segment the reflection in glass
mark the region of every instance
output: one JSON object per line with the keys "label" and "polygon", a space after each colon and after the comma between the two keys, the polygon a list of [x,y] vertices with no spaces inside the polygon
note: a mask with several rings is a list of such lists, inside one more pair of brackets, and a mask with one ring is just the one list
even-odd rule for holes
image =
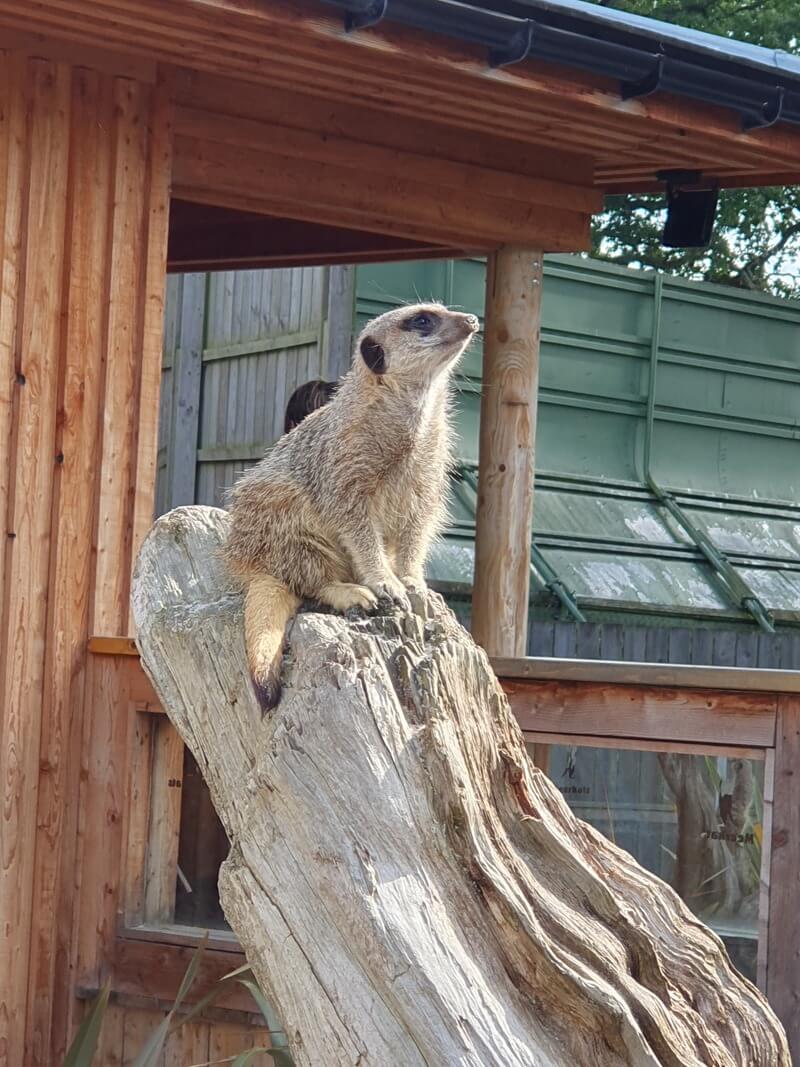
{"label": "reflection in glass", "polygon": [[579,747],[551,746],[549,775],[576,814],[632,854],[642,865],[673,886],[692,911],[721,936],[735,965],[752,981],[756,981],[757,930],[763,811],[763,763],[751,759]]}
{"label": "reflection in glass", "polygon": [[185,750],[178,861],[179,871],[176,887],[175,920],[179,924],[204,928],[228,928],[220,904],[217,884],[219,868],[229,851],[229,842],[221,823],[213,807],[208,790],[196,763],[187,746]]}

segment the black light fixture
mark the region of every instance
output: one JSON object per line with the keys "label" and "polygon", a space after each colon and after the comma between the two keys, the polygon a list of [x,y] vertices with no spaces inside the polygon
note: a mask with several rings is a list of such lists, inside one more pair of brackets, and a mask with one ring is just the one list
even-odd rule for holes
{"label": "black light fixture", "polygon": [[706,248],[711,241],[720,187],[716,180],[704,178],[701,171],[681,170],[658,171],[657,178],[666,184],[667,216],[661,244],[670,248]]}

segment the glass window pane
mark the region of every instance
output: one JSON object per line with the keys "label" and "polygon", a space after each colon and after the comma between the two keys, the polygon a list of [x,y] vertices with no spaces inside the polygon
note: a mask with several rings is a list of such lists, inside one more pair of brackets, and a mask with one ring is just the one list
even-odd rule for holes
{"label": "glass window pane", "polygon": [[633,855],[640,864],[673,886],[691,910],[722,938],[735,965],[752,981],[756,980],[759,892],[761,863],[764,762],[733,756],[714,756],[585,747],[551,746],[549,774],[574,813]]}
{"label": "glass window pane", "polygon": [[178,865],[179,871],[176,888],[175,921],[180,924],[203,928],[228,928],[220,905],[217,882],[220,865],[227,856],[229,849],[227,836],[213,807],[209,793],[195,760],[186,747],[184,758],[184,772],[182,794]]}

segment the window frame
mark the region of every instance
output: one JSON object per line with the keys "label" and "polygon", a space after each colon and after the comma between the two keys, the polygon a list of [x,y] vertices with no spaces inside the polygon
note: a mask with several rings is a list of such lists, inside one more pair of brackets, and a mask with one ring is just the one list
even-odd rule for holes
{"label": "window frame", "polygon": [[[786,931],[800,931],[790,883],[800,868],[800,836],[782,827],[795,827],[792,812],[800,810],[800,776],[793,773],[800,758],[800,672],[541,658],[491,661],[527,742],[534,746],[534,762],[546,772],[550,745],[556,744],[745,757],[765,762],[761,879],[758,916],[758,985],[778,1009],[792,1001],[800,985],[800,972],[793,962]],[[156,976],[156,996],[166,1003],[173,999],[189,957],[208,933],[203,928],[184,926],[167,919],[174,907],[184,749],[140,663],[134,640],[126,638],[92,638],[89,651],[122,658],[130,724],[126,784],[123,868],[112,971],[112,988],[119,996],[153,996],[152,981]],[[234,934],[217,930],[209,933],[200,990],[245,961]],[[249,994],[235,990],[222,1006],[257,1017],[257,1009]],[[778,844],[773,848],[774,827],[780,827]]]}

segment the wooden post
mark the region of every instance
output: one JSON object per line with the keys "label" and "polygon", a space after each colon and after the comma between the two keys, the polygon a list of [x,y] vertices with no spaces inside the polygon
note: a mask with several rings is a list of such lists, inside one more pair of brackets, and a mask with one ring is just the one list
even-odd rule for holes
{"label": "wooden post", "polygon": [[480,419],[479,474],[472,618],[473,637],[490,655],[523,656],[526,652],[530,563],[542,276],[542,253],[506,246],[489,257],[487,280],[483,359],[483,384]]}
{"label": "wooden post", "polygon": [[800,698],[792,693],[779,696],[776,736],[769,885],[770,891],[767,952],[766,956],[767,980],[766,990],[771,1004],[786,1028],[794,1062],[800,1062],[800,913],[797,904],[800,887],[800,776],[797,769],[800,758]]}
{"label": "wooden post", "polygon": [[355,299],[355,266],[331,266],[329,270],[329,278],[327,320],[327,348],[326,373],[329,380],[336,380],[349,370],[352,358]]}

